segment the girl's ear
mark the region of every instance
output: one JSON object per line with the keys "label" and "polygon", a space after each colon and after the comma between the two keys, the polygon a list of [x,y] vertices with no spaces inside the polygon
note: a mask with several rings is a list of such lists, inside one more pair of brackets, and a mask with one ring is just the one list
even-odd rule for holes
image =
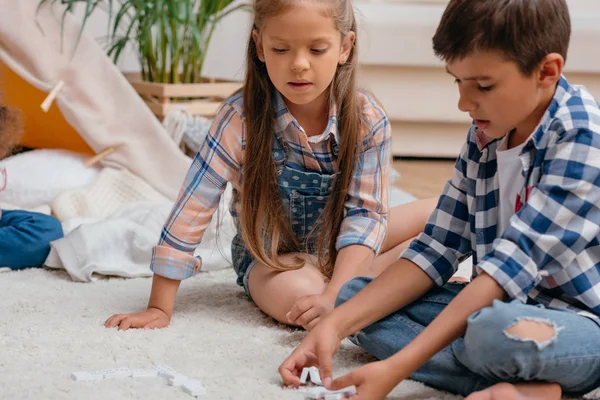
{"label": "girl's ear", "polygon": [[264,50],[262,44],[261,36],[260,35],[256,29],[253,29],[252,34],[253,40],[256,47],[256,49],[257,55],[260,61],[264,63],[265,62],[264,55]]}
{"label": "girl's ear", "polygon": [[351,31],[343,38],[340,54],[339,60],[339,64],[342,65],[347,61],[354,46],[356,38],[355,32]]}

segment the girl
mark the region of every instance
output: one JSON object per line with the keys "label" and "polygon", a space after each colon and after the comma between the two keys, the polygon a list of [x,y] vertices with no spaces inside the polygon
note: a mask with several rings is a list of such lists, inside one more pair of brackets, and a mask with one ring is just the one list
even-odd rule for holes
{"label": "girl", "polygon": [[[356,22],[350,0],[254,0],[254,24],[247,50],[246,80],[242,91],[226,101],[215,118],[206,141],[196,157],[154,252],[151,267],[155,275],[147,311],[135,314],[113,315],[105,323],[105,327],[134,328],[159,328],[169,325],[179,281],[198,273],[202,261],[192,255],[212,217],[228,181],[233,184],[233,199],[230,207],[238,232],[232,243],[233,264],[240,284],[262,311],[281,322],[310,329],[333,308],[336,295],[343,283],[359,275],[375,275],[396,259],[402,246],[392,250],[390,244],[406,241],[421,231],[434,205],[432,201],[415,203],[393,211],[396,230],[389,232],[386,241],[388,165],[390,161],[390,126],[383,109],[367,94],[356,89]],[[387,252],[374,262],[375,255]]]}

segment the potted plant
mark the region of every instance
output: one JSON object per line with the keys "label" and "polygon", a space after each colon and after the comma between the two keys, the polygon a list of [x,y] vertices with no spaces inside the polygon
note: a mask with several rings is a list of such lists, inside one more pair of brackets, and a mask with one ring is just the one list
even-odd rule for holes
{"label": "potted plant", "polygon": [[99,9],[108,13],[110,30],[108,36],[107,54],[117,63],[125,48],[131,44],[136,50],[141,67],[141,74],[126,75],[134,87],[144,98],[152,110],[159,118],[163,118],[173,106],[183,106],[190,114],[209,116],[213,115],[222,100],[240,87],[240,83],[222,82],[215,82],[202,76],[202,69],[210,42],[216,26],[224,17],[239,9],[248,9],[248,4],[237,4],[232,0],[40,0],[39,5],[60,3],[65,6],[63,17],[79,3],[85,7],[82,23],[82,30],[91,15]]}

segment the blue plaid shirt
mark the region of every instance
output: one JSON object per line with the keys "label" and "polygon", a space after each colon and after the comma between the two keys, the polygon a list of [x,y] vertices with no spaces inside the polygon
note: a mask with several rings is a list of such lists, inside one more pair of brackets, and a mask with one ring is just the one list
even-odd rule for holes
{"label": "blue plaid shirt", "polygon": [[584,87],[571,85],[562,76],[553,99],[532,137],[526,143],[520,155],[525,183],[517,200],[518,211],[511,217],[509,227],[503,232],[497,232],[499,188],[496,153],[501,140],[488,138],[474,126],[470,130],[467,140],[456,163],[455,170],[426,226],[425,230],[401,256],[419,265],[439,286],[445,284],[458,268],[459,262],[473,255],[474,275],[484,271],[497,281],[510,297],[525,302],[540,303],[553,308],[566,308],[600,315],[600,105]]}

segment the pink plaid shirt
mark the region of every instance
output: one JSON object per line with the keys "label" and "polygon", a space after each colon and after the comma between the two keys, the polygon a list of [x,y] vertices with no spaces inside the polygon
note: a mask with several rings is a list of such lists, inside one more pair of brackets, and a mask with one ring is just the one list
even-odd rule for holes
{"label": "pink plaid shirt", "polygon": [[[151,269],[157,274],[173,279],[185,279],[200,271],[201,260],[193,254],[213,216],[228,182],[233,185],[233,198],[229,208],[237,226],[239,210],[239,192],[242,186],[241,175],[246,139],[245,124],[241,94],[236,94],[226,101],[219,111],[211,127],[206,140],[193,161],[179,195],[163,229],[159,243],[153,250]],[[388,207],[388,173],[391,151],[391,134],[389,121],[382,108],[366,93],[359,91],[358,95],[364,123],[362,152],[358,155],[355,169],[345,205],[346,213],[336,244],[338,249],[355,244],[371,247],[378,254],[385,237]],[[328,126],[322,135],[308,137],[286,107],[280,94],[276,93],[274,104],[276,118],[274,122],[276,131],[289,146],[287,165],[306,171],[331,174],[337,172],[337,163],[331,147],[339,145],[339,134],[335,107],[331,107]]]}

